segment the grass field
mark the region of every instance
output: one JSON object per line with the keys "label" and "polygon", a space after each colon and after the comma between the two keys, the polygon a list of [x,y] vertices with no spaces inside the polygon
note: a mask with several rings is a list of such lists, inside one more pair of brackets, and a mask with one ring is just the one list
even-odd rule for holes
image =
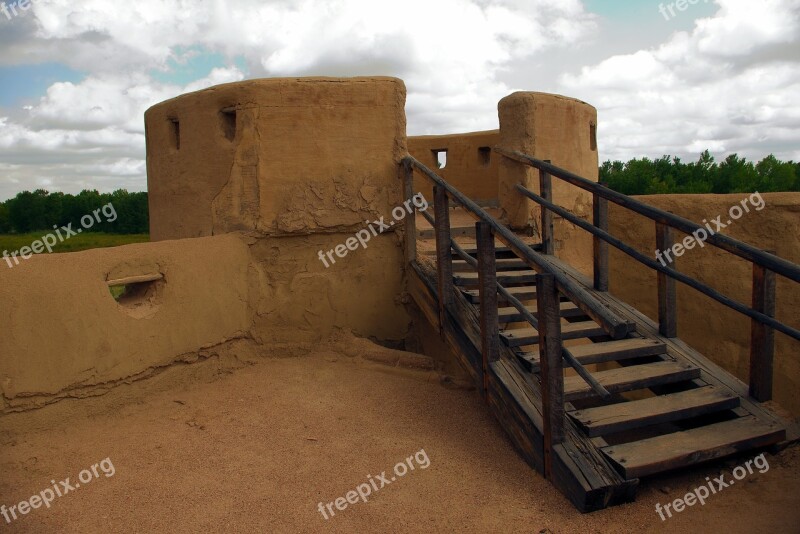
{"label": "grass field", "polygon": [[[112,247],[134,243],[149,242],[149,234],[126,234],[82,233],[62,242],[53,247],[53,252],[61,253],[74,252],[90,249]],[[47,231],[24,234],[0,234],[0,256],[5,250],[10,255],[25,246],[30,247],[33,242],[40,239]]]}

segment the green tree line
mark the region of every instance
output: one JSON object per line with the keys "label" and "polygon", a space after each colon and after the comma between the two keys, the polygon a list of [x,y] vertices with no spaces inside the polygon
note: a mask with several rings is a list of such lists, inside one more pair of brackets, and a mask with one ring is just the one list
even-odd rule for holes
{"label": "green tree line", "polygon": [[101,214],[101,223],[95,223],[89,231],[116,234],[140,234],[149,232],[148,196],[146,192],[130,193],[125,190],[118,190],[111,193],[100,193],[95,190],[84,190],[75,195],[38,189],[32,192],[26,191],[19,193],[13,198],[0,203],[0,233],[5,234],[25,233],[42,230],[51,230],[54,225],[65,226],[71,223],[78,228],[81,217],[91,215],[93,211],[111,203],[118,217],[112,222],[108,222],[106,217]]}
{"label": "green tree line", "polygon": [[625,163],[618,161],[605,161],[600,168],[600,180],[613,190],[630,195],[645,195],[674,193],[695,194],[712,193],[716,194],[731,193],[776,192],[800,191],[800,163],[780,161],[771,154],[756,163],[732,153],[719,164],[706,149],[696,162],[684,163],[680,158],[668,156],[653,160],[647,158],[633,159]]}

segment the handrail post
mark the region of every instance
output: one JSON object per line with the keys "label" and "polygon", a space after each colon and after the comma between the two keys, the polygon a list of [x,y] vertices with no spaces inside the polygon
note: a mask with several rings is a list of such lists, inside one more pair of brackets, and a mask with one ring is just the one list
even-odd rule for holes
{"label": "handrail post", "polygon": [[[676,281],[667,275],[659,271],[657,275],[658,285],[658,305],[659,327],[660,334],[669,338],[673,338],[677,337],[677,304]],[[656,222],[656,249],[664,256],[670,257],[665,252],[671,250],[673,246],[673,232],[670,226]],[[674,256],[671,261],[674,263]]]}
{"label": "handrail post", "polygon": [[437,185],[434,189],[435,237],[436,241],[439,306],[440,334],[443,334],[447,310],[451,307],[454,300],[454,295],[451,246],[451,232],[449,218],[449,204],[446,189]]}
{"label": "handrail post", "polygon": [[[773,329],[757,320],[751,319],[750,376],[749,394],[762,403],[772,399],[773,391],[773,366],[775,343]],[[776,278],[775,273],[759,265],[753,263],[753,281],[752,308],[770,317],[775,317],[776,297]],[[771,250],[767,252],[774,254]]]}
{"label": "handrail post", "polygon": [[498,293],[496,275],[496,261],[494,237],[491,226],[482,221],[475,224],[477,248],[480,304],[480,321],[483,367],[482,365],[484,394],[488,396],[490,369],[492,363],[499,360],[499,350]]}
{"label": "handrail post", "polygon": [[[609,254],[608,243],[595,235],[593,238],[593,258],[594,264],[593,269],[595,290],[605,292],[609,291]],[[606,232],[608,231],[608,201],[595,192],[593,195],[593,222],[595,227]]]}
{"label": "handrail post", "polygon": [[[415,210],[405,218],[405,238],[406,262],[409,264],[416,260],[416,241],[417,237],[416,222],[416,210]],[[405,196],[405,200],[411,199],[414,195],[413,184],[413,168],[409,160],[404,160],[401,165],[400,170],[401,178],[403,181],[403,188]]]}
{"label": "handrail post", "polygon": [[[541,223],[542,253],[549,255],[554,255],[554,238],[553,213],[545,207],[541,207]],[[552,178],[550,174],[542,170],[539,171],[540,191],[542,197],[552,203],[553,201]],[[549,164],[551,160],[543,160]]]}
{"label": "handrail post", "polygon": [[536,275],[537,299],[537,309],[539,324],[539,346],[544,435],[544,455],[545,477],[552,480],[553,448],[564,442],[564,381],[562,351],[562,341],[559,310],[560,300],[553,274],[547,273]]}

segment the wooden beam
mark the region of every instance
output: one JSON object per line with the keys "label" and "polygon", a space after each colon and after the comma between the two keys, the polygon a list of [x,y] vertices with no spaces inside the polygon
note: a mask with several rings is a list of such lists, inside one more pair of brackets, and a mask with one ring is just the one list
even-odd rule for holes
{"label": "wooden beam", "polygon": [[[542,253],[549,255],[554,255],[554,236],[553,213],[547,209],[543,207],[541,214],[541,225]],[[541,196],[551,202],[553,201],[552,178],[547,172],[540,170],[539,174],[540,190]]]}
{"label": "wooden beam", "polygon": [[[405,222],[405,242],[406,262],[411,264],[416,258],[416,241],[417,237],[416,222],[416,209],[415,211],[407,216]],[[400,169],[401,179],[403,180],[405,196],[406,200],[410,199],[414,196],[413,173],[413,169],[409,162],[404,160],[401,164]]]}
{"label": "wooden beam", "polygon": [[491,364],[499,359],[499,339],[498,306],[494,238],[490,226],[482,222],[476,222],[476,238],[478,253],[478,265],[480,300],[480,314],[481,348],[483,360],[483,382],[484,394],[488,396],[489,380],[489,369]]}
{"label": "wooden beam", "polygon": [[[593,262],[594,288],[598,291],[607,292],[609,288],[608,244],[596,235],[593,235]],[[596,228],[608,232],[608,201],[598,194],[594,192],[593,197],[593,222]]]}
{"label": "wooden beam", "polygon": [[438,293],[439,300],[440,332],[441,334],[445,320],[445,314],[447,309],[451,307],[453,300],[453,284],[450,226],[449,217],[449,207],[446,189],[434,185],[435,237],[436,235]]}
{"label": "wooden beam", "polygon": [[[771,401],[773,394],[773,370],[775,343],[773,328],[752,319],[751,324],[750,371],[750,379],[749,392],[752,397],[761,402]],[[776,299],[776,282],[774,273],[754,263],[753,268],[753,279],[752,308],[771,317],[775,317]]]}
{"label": "wooden beam", "polygon": [[[673,338],[677,337],[677,304],[676,283],[674,279],[659,271],[657,274],[658,292],[659,328],[660,333],[666,337]],[[672,228],[666,225],[660,223],[656,223],[656,250],[662,253],[671,249],[673,245],[673,235]],[[673,258],[673,265],[675,258]]]}
{"label": "wooden beam", "polygon": [[151,273],[153,274],[140,275],[108,280],[106,282],[109,287],[140,283],[151,282],[163,279],[164,275],[160,273]]}
{"label": "wooden beam", "polygon": [[541,274],[537,278],[539,341],[541,360],[542,402],[543,414],[544,454],[545,478],[553,480],[553,448],[564,442],[564,381],[559,304],[559,296],[553,275]]}

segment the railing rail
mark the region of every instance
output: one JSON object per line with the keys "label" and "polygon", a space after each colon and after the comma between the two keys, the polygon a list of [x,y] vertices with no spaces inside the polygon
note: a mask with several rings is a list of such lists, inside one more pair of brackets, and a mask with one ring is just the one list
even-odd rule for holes
{"label": "railing rail", "polygon": [[[537,169],[541,175],[553,176],[593,194],[595,205],[593,225],[552,202],[550,187],[545,188],[543,181],[540,196],[519,184],[515,187],[521,194],[542,206],[543,213],[555,214],[591,233],[595,240],[595,289],[607,291],[608,276],[607,255],[598,244],[602,242],[613,246],[642,264],[658,271],[659,325],[661,334],[667,337],[677,337],[677,304],[675,280],[685,284],[751,319],[750,394],[760,402],[772,399],[773,379],[774,331],[778,331],[796,340],[800,340],[800,331],[774,318],[775,312],[775,273],[800,283],[800,266],[766,251],[721,234],[709,232],[706,228],[684,218],[648,205],[544,161],[516,151],[495,147],[495,151],[510,159]],[[739,303],[707,285],[649,257],[608,233],[606,201],[613,202],[653,220],[656,225],[656,249],[665,250],[672,247],[672,229],[697,236],[702,234],[706,243],[731,253],[753,263],[753,288],[752,307]]]}
{"label": "railing rail", "polygon": [[[501,147],[494,147],[495,151],[508,158],[530,166],[578,187],[640,214],[662,224],[670,226],[686,234],[692,234],[701,230],[708,232],[707,228],[682,217],[649,205],[597,183],[560,168],[546,161],[537,159],[519,152],[505,149]],[[717,233],[708,237],[705,242],[711,244],[796,282],[800,282],[800,266],[780,257],[722,234]]]}
{"label": "railing rail", "polygon": [[[630,325],[618,319],[598,303],[596,309],[578,299],[592,296],[549,264],[544,258],[471,200],[450,185],[428,168],[412,157],[406,157],[402,163],[401,177],[405,180],[405,192],[411,194],[409,183],[413,178],[413,170],[418,170],[434,183],[434,217],[422,210],[423,217],[432,225],[436,239],[437,277],[439,296],[440,329],[445,326],[444,315],[452,303],[454,288],[452,280],[452,250],[479,273],[483,365],[481,372],[484,391],[488,388],[488,366],[499,357],[498,345],[499,337],[497,322],[497,293],[514,306],[532,327],[539,330],[542,314],[559,315],[559,306],[557,298],[553,306],[547,299],[537,306],[539,317],[534,316],[525,305],[496,280],[494,241],[496,236],[533,268],[548,275],[557,290],[574,299],[578,307],[582,304],[592,311],[590,317],[594,315],[610,326],[611,334],[621,337],[626,334]],[[448,196],[476,217],[476,240],[478,247],[478,259],[473,258],[455,242],[450,234]],[[560,342],[560,335],[547,340],[547,332],[540,332],[540,346],[552,349],[552,343],[557,343],[562,356],[583,380],[601,397],[607,398],[611,395]],[[415,236],[409,237],[410,232],[417,232],[413,223],[406,228],[408,247],[415,246]],[[540,349],[540,359],[545,357],[546,352]]]}

